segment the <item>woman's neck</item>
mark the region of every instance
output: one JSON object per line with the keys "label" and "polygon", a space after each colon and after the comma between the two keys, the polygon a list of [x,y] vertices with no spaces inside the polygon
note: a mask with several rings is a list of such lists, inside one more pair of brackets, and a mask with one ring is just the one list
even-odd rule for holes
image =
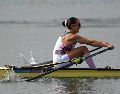
{"label": "woman's neck", "polygon": [[76,34],[76,32],[72,30],[69,30],[69,32],[73,33],[71,34]]}

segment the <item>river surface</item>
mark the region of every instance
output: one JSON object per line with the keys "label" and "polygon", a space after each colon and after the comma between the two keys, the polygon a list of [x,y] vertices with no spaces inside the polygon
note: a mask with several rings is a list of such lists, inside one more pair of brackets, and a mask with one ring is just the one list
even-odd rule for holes
{"label": "river surface", "polygon": [[[52,52],[53,48],[58,36],[62,34],[66,30],[61,24],[62,21],[72,16],[77,17],[81,20],[82,27],[79,34],[85,37],[102,41],[106,41],[112,44],[114,44],[115,48],[114,50],[105,52],[105,53],[98,55],[93,58],[96,66],[102,68],[107,66],[111,66],[113,68],[120,68],[120,36],[120,11],[119,13],[120,5],[120,0],[0,0],[0,65],[14,65],[16,66],[29,65],[29,63],[24,62],[23,57],[28,61],[29,61],[32,55],[36,63],[41,63],[52,59]],[[46,79],[42,78],[35,82],[26,82],[8,81],[0,82],[0,93],[3,94],[119,94],[120,90],[120,79],[91,79],[69,78],[65,78],[61,79],[53,78]],[[72,67],[88,67],[84,61],[82,64],[77,66]],[[90,50],[95,48],[87,46]]]}

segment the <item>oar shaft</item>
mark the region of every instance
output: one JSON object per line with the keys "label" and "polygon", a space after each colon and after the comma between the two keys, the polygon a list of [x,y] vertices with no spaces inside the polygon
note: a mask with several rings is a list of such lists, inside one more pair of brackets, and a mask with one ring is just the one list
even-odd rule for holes
{"label": "oar shaft", "polygon": [[108,50],[113,50],[111,48],[107,48],[103,50],[102,50],[91,55],[85,58],[85,59],[95,56],[104,52]]}
{"label": "oar shaft", "polygon": [[102,48],[103,47],[98,47],[94,49],[89,51],[90,52],[92,52]]}
{"label": "oar shaft", "polygon": [[35,77],[25,80],[25,81],[29,81],[28,82],[39,78],[46,75],[59,70],[60,69],[67,68],[65,67],[71,66],[75,63],[71,62],[70,63],[66,65],[63,67],[56,68],[52,70],[46,72]]}

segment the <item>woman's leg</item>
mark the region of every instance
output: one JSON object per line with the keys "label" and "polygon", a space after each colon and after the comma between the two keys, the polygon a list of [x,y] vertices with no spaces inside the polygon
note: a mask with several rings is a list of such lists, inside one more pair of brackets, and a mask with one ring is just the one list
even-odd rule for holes
{"label": "woman's leg", "polygon": [[64,67],[65,66],[71,63],[67,61],[71,60],[70,59],[68,55],[67,54],[63,55],[57,55],[55,56],[54,54],[53,63],[55,64],[56,63],[67,62],[65,63],[54,65],[55,69],[56,68]]}
{"label": "woman's leg", "polygon": [[[71,51],[67,53],[70,58],[70,59],[77,58],[82,56],[87,57],[90,55],[88,48],[86,46],[83,46],[76,48]],[[91,69],[95,69],[96,67],[94,63],[92,58],[91,57],[87,59],[86,58],[86,62]]]}
{"label": "woman's leg", "polygon": [[86,46],[82,46],[77,48],[76,48],[72,50],[67,53],[70,58],[70,59],[77,58],[83,56],[88,53],[89,53],[89,51],[87,47]]}
{"label": "woman's leg", "polygon": [[[96,67],[92,58],[91,56],[90,58],[89,58],[85,60],[89,67],[89,68],[94,69],[96,69]],[[87,57],[91,54],[89,53],[88,53],[83,56]]]}

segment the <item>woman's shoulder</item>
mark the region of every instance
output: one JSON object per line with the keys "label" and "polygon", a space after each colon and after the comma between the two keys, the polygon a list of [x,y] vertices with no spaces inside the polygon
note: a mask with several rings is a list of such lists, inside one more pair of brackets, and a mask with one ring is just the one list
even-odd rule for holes
{"label": "woman's shoulder", "polygon": [[68,34],[61,38],[64,39],[68,39],[66,40],[74,39],[78,39],[79,37],[79,35],[78,34],[74,34],[70,33],[71,34]]}
{"label": "woman's shoulder", "polygon": [[75,39],[78,39],[80,36],[77,34],[71,34],[71,37]]}

